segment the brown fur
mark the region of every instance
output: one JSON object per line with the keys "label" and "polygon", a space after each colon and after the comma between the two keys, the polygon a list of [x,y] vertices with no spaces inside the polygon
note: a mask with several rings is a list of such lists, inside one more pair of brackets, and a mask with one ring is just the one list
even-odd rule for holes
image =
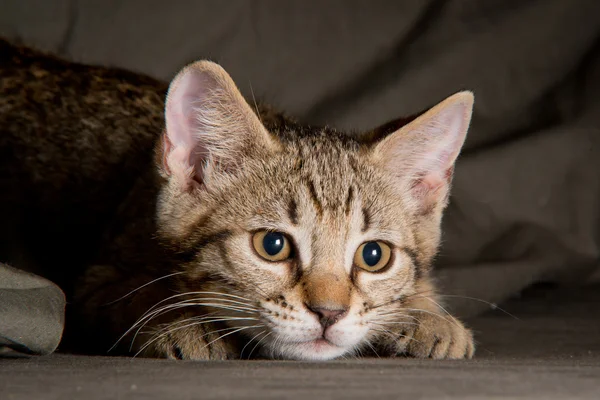
{"label": "brown fur", "polygon": [[[72,302],[67,327],[67,340],[84,352],[104,352],[125,333],[129,332],[116,348],[119,352],[171,358],[226,359],[259,354],[270,357],[324,359],[367,350],[391,356],[403,354],[420,357],[445,358],[471,357],[474,349],[471,333],[439,306],[430,276],[430,265],[439,245],[441,216],[446,202],[451,170],[441,181],[416,178],[416,185],[397,176],[397,157],[387,153],[421,139],[411,136],[444,109],[472,101],[463,94],[414,119],[408,129],[397,122],[352,138],[329,127],[307,127],[262,105],[255,110],[244,100],[227,74],[213,63],[201,62],[184,68],[170,86],[166,102],[167,85],[140,75],[109,68],[82,66],[0,41],[0,191],[0,219],[7,221],[6,236],[0,237],[0,260],[45,275],[62,286]],[[252,250],[252,233],[265,229],[285,232],[293,242],[295,256],[283,262],[267,263]],[[392,268],[372,274],[351,264],[355,250],[364,240],[384,240],[393,247]],[[328,329],[336,333],[342,347],[285,340],[318,335],[320,318],[314,310],[343,311]],[[201,87],[212,87],[194,111],[195,120],[186,120],[181,115],[179,94],[191,80],[200,79]],[[193,139],[203,145],[181,157],[186,148],[172,130],[180,121],[211,130]],[[157,304],[164,313],[144,314]],[[149,316],[129,331],[140,317]]]}

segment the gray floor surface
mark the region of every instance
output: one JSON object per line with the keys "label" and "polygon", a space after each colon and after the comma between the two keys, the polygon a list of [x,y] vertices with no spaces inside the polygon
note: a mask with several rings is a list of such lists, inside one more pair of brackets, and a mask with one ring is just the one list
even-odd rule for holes
{"label": "gray floor surface", "polygon": [[600,399],[600,286],[583,290],[571,291],[540,289],[531,291],[523,298],[514,300],[503,306],[514,318],[496,310],[469,322],[476,331],[479,346],[476,358],[470,361],[440,361],[405,359],[369,359],[312,363],[270,361],[191,362],[103,357],[90,357],[59,354],[40,358],[0,360],[0,399],[182,399],[215,398],[272,399],[430,399]]}

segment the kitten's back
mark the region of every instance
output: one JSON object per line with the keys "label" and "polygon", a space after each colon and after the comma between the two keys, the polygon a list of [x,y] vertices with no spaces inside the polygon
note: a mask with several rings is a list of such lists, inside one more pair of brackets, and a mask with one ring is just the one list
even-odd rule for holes
{"label": "kitten's back", "polygon": [[152,167],[153,145],[163,126],[164,95],[168,85],[147,77],[113,68],[91,67],[69,62],[32,50],[16,46],[0,39],[0,168],[0,219],[3,223],[0,235],[0,261],[7,261],[21,268],[42,263],[61,270],[93,256],[102,233],[115,211],[139,176],[148,174]]}

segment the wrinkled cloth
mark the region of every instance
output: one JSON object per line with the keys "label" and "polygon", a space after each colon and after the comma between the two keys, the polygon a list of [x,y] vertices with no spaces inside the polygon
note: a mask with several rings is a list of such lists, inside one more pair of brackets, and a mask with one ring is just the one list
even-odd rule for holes
{"label": "wrinkled cloth", "polygon": [[65,316],[65,297],[60,288],[51,282],[38,276],[0,263],[0,356],[16,357],[31,355],[44,355],[52,353],[58,346],[62,336]]}

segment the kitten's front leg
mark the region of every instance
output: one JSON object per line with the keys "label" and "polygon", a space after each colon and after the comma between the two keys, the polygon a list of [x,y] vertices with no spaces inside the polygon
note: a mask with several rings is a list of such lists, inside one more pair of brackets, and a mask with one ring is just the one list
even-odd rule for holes
{"label": "kitten's front leg", "polygon": [[419,358],[448,359],[455,359],[472,358],[475,348],[472,332],[460,321],[454,317],[445,313],[440,309],[435,310],[426,310],[418,312],[412,312],[410,324],[401,329],[395,344],[395,355],[407,355]]}
{"label": "kitten's front leg", "polygon": [[218,339],[225,333],[231,331],[210,323],[198,324],[193,323],[197,316],[189,315],[184,315],[166,324],[159,325],[148,334],[140,340],[140,354],[147,357],[153,357],[186,360],[223,360],[235,358],[236,351],[230,341]]}
{"label": "kitten's front leg", "polygon": [[393,341],[385,347],[395,356],[405,355],[420,358],[445,359],[471,359],[474,353],[475,346],[472,332],[459,320],[446,312],[437,302],[434,296],[430,297],[422,296],[415,296],[404,303],[404,311],[400,312],[407,315],[403,318],[404,324],[397,324],[388,330],[394,334]]}

